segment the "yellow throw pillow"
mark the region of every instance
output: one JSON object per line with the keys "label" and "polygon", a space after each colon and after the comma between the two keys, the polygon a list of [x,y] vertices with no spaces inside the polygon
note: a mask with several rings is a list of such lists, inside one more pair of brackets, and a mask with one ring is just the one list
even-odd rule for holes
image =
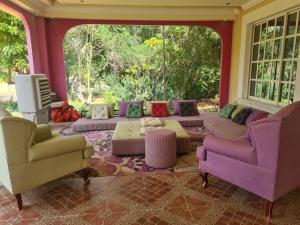
{"label": "yellow throw pillow", "polygon": [[238,104],[233,112],[232,111],[231,117],[232,119],[243,109],[247,107],[247,106],[240,104]]}

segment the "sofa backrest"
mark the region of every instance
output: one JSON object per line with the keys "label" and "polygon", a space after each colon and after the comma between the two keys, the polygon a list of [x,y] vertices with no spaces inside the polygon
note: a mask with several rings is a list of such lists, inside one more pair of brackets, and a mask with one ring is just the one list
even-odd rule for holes
{"label": "sofa backrest", "polygon": [[277,170],[276,185],[277,195],[281,195],[286,193],[296,188],[300,185],[300,129],[300,101],[299,101],[287,106],[274,115],[282,120],[281,130],[280,137],[280,144],[278,156],[278,165]]}
{"label": "sofa backrest", "polygon": [[36,124],[28,120],[21,118],[10,116],[0,118],[0,137],[1,141],[0,146],[0,151],[4,153],[0,157],[5,157],[8,164],[8,166],[13,166],[24,163],[28,163],[28,148],[32,145],[34,136],[36,129]]}
{"label": "sofa backrest", "polygon": [[270,117],[253,122],[249,124],[248,129],[253,144],[256,150],[257,154],[257,160],[258,166],[273,171],[275,175],[277,167],[277,162],[280,145],[281,123],[281,119],[277,117]]}

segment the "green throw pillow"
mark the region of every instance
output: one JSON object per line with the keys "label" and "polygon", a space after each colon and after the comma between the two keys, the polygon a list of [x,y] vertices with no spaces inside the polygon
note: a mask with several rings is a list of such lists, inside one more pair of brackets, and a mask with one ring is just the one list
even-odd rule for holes
{"label": "green throw pillow", "polygon": [[251,108],[244,108],[240,110],[237,114],[232,120],[234,122],[241,125],[244,125],[246,120],[252,111]]}
{"label": "green throw pillow", "polygon": [[241,104],[237,104],[234,110],[231,114],[231,119],[232,119],[244,108],[249,108],[247,107],[246,106]]}
{"label": "green throw pillow", "polygon": [[180,105],[180,110],[179,115],[182,116],[194,116],[198,115],[198,112],[195,111],[195,106],[193,102],[181,102]]}
{"label": "green throw pillow", "polygon": [[129,104],[127,108],[126,117],[129,118],[141,118],[143,115],[143,109],[142,105],[138,104]]}
{"label": "green throw pillow", "polygon": [[236,105],[231,104],[227,104],[223,107],[224,108],[220,110],[219,115],[222,117],[227,118],[227,119],[231,117],[232,112],[235,110],[236,106]]}

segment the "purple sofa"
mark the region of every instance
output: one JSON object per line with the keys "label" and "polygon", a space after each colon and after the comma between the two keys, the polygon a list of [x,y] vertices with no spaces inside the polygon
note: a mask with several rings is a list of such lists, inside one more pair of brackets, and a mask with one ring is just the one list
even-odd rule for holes
{"label": "purple sofa", "polygon": [[253,122],[249,124],[246,135],[232,140],[227,139],[213,135],[210,135],[205,138],[203,146],[199,147],[197,152],[197,156],[199,160],[199,168],[203,173],[203,187],[206,187],[208,182],[207,175],[211,174],[227,181],[259,196],[267,200],[266,205],[265,216],[270,217],[272,212],[273,202],[282,196],[300,186],[300,143],[299,139],[300,127],[300,100],[282,109],[272,117]]}

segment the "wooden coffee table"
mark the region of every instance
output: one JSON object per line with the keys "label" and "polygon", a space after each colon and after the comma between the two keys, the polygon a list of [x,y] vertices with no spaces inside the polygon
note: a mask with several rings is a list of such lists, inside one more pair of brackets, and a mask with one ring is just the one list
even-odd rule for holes
{"label": "wooden coffee table", "polygon": [[[112,138],[112,155],[140,155],[145,154],[145,143],[144,136],[141,132],[142,126],[140,121],[122,121],[118,122]],[[177,153],[191,153],[191,137],[180,124],[178,121],[172,120],[164,120],[161,129],[166,129],[174,131],[176,133],[177,143]]]}

